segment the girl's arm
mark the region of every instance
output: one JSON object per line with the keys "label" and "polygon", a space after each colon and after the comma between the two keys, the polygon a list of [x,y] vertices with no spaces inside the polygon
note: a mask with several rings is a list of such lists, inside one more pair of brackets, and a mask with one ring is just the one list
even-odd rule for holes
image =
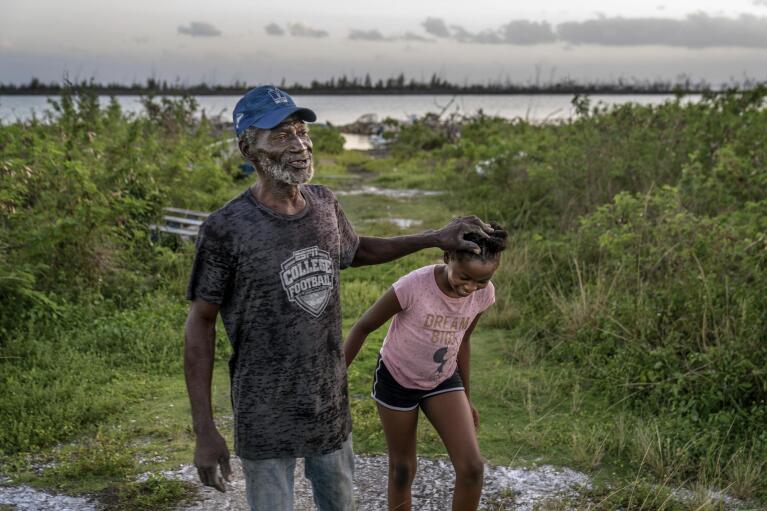
{"label": "girl's arm", "polygon": [[470,392],[470,337],[482,313],[479,313],[474,319],[465,333],[458,351],[457,360],[457,365],[458,371],[464,386],[466,395],[469,400],[475,427],[479,427],[479,418],[478,413],[471,403]]}
{"label": "girl's arm", "polygon": [[394,315],[402,310],[402,309],[393,288],[389,288],[375,303],[372,307],[369,308],[351,329],[343,346],[343,350],[347,367],[351,364],[359,351],[363,343],[369,334],[377,329]]}

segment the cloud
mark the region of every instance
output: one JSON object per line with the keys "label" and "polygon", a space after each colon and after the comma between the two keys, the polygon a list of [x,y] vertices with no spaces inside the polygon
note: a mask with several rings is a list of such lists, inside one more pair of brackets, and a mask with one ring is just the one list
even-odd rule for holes
{"label": "cloud", "polygon": [[428,17],[422,24],[426,32],[437,37],[444,38],[450,37],[450,32],[447,26],[443,20],[439,18]]}
{"label": "cloud", "polygon": [[265,31],[266,31],[267,35],[274,36],[281,36],[285,34],[285,30],[275,23],[270,23],[264,27]]}
{"label": "cloud", "polygon": [[767,7],[767,0],[753,0],[753,5]]}
{"label": "cloud", "polygon": [[190,22],[189,26],[178,26],[177,31],[179,34],[188,35],[194,37],[214,37],[222,35],[221,31],[211,24],[206,22]]}
{"label": "cloud", "polygon": [[404,33],[403,35],[396,35],[386,36],[376,29],[368,30],[352,29],[349,34],[348,39],[360,41],[387,42],[397,41],[416,42],[434,42],[434,40],[409,31]]}
{"label": "cloud", "polygon": [[728,47],[767,48],[767,18],[748,15],[742,15],[738,18],[716,17],[709,16],[704,13],[694,13],[681,20],[664,18],[602,18],[578,22],[567,22],[557,25],[557,33],[560,40],[573,44],[591,44],[616,46],[659,45],[693,48]]}
{"label": "cloud", "polygon": [[[654,45],[689,48],[733,47],[750,48],[767,48],[767,18],[744,14],[734,18],[722,16],[711,16],[701,12],[687,15],[684,19],[660,18],[638,18],[608,17],[598,14],[595,18],[583,21],[559,23],[555,29],[546,21],[513,20],[497,28],[489,28],[473,33],[458,25],[448,25],[440,18],[428,18],[422,24],[428,33],[441,38],[447,38],[462,43],[489,44],[503,44],[525,46],[558,42],[574,45],[589,44],[607,46],[629,46]],[[762,3],[767,6],[767,0],[753,0]]]}
{"label": "cloud", "polygon": [[552,30],[548,22],[536,22],[525,20],[514,20],[501,27],[500,34],[502,42],[509,44],[524,45],[530,45],[548,43],[556,41],[556,35]]}
{"label": "cloud", "polygon": [[407,32],[398,39],[406,41],[421,42],[434,42],[434,40],[426,37],[421,36],[412,32]]}
{"label": "cloud", "polygon": [[556,41],[556,36],[547,22],[534,22],[526,20],[514,20],[496,29],[486,29],[476,33],[469,32],[460,25],[450,25],[452,39],[464,43],[491,44],[530,45],[548,43]]}
{"label": "cloud", "polygon": [[307,26],[301,23],[289,23],[288,26],[288,31],[290,35],[296,37],[319,38],[323,38],[329,36],[328,32],[324,30],[316,29]]}
{"label": "cloud", "polygon": [[474,35],[462,27],[458,25],[451,25],[450,29],[452,30],[452,37],[459,42],[474,42]]}
{"label": "cloud", "polygon": [[372,30],[364,30],[352,29],[349,34],[348,38],[352,40],[379,41],[386,41],[387,39],[382,35],[380,31],[374,29]]}

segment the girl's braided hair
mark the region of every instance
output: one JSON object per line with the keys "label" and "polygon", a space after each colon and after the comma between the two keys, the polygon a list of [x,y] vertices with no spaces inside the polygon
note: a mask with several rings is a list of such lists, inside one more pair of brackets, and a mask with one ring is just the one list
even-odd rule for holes
{"label": "girl's braided hair", "polygon": [[498,257],[501,252],[506,249],[508,233],[503,227],[494,222],[489,222],[494,231],[488,238],[475,233],[468,233],[464,235],[464,239],[475,243],[479,246],[481,250],[479,254],[466,250],[459,250],[448,253],[448,257],[452,258],[454,257],[460,260],[468,258],[477,258],[484,261]]}

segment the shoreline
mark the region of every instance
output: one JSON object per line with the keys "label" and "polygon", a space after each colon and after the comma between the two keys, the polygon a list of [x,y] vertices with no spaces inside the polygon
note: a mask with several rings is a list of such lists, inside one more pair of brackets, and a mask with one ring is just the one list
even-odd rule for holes
{"label": "shoreline", "polygon": [[[454,91],[434,90],[404,90],[388,91],[382,90],[362,91],[296,90],[286,89],[289,94],[299,96],[457,96],[536,96],[540,95],[557,96],[588,95],[614,95],[619,96],[642,95],[697,95],[709,92],[719,93],[728,91],[729,89],[682,90],[678,89],[656,90],[636,90],[632,89],[614,90],[607,89],[575,88],[574,89],[558,90],[539,89],[533,90],[496,91],[486,90],[458,90]],[[152,96],[173,97],[196,96],[242,96],[247,90],[226,90],[220,91],[198,90],[172,90],[166,91],[156,90],[115,89],[103,88],[73,88],[72,90],[87,90],[103,96]],[[0,96],[59,96],[65,88],[41,90],[0,90]]]}

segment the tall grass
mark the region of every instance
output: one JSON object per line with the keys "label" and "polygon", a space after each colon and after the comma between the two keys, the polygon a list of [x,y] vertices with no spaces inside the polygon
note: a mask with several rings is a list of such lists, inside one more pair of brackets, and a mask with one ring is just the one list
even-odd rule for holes
{"label": "tall grass", "polygon": [[[586,470],[625,461],[642,472],[632,485],[593,496],[599,509],[679,509],[667,495],[649,489],[644,477],[677,485],[696,480],[745,498],[767,499],[767,353],[764,297],[767,291],[767,118],[763,90],[706,95],[698,103],[675,101],[659,106],[592,107],[579,99],[579,118],[554,126],[476,116],[456,125],[433,119],[405,127],[392,147],[393,160],[373,162],[359,155],[338,157],[383,173],[379,182],[447,189],[446,204],[457,211],[469,211],[507,225],[512,235],[495,281],[498,303],[481,322],[495,348],[483,364],[493,378],[474,392],[501,425],[489,427],[486,442],[527,444],[538,450],[567,451],[569,461]],[[186,306],[181,299],[193,250],[153,240],[146,229],[168,205],[210,210],[222,205],[239,190],[237,158],[223,150],[216,129],[206,119],[196,120],[194,102],[145,99],[146,115],[135,117],[121,112],[116,102],[99,108],[93,95],[66,93],[54,103],[46,120],[0,127],[0,400],[0,450],[7,454],[41,449],[98,429],[97,424],[143,396],[129,382],[181,374],[180,337]],[[427,251],[371,271],[347,270],[342,288],[345,322],[353,320],[400,275],[436,257]],[[371,402],[352,402],[361,443],[380,450],[384,443]],[[317,140],[331,153],[339,148],[337,132],[319,130]],[[125,471],[118,443],[103,440],[117,455],[98,462]],[[373,369],[363,363],[349,372],[353,388]],[[59,476],[88,469],[73,458]],[[364,217],[367,203],[350,201],[348,211]],[[594,394],[611,403],[607,410],[593,410]],[[378,338],[365,345],[371,362]],[[99,442],[83,447],[82,457],[98,449]],[[713,506],[701,490],[700,509]],[[425,430],[423,441],[436,441],[433,430]],[[225,338],[216,352],[226,357]],[[603,421],[582,421],[589,414]]]}
{"label": "tall grass", "polygon": [[[654,420],[629,428],[625,445],[636,463],[642,462],[656,477],[682,481],[716,471],[723,486],[742,484],[750,496],[756,480],[767,489],[767,473],[759,462],[745,469],[744,451],[754,460],[767,458],[767,343],[767,317],[763,299],[767,290],[767,163],[765,88],[706,95],[698,102],[685,102],[681,98],[656,106],[592,107],[580,99],[577,120],[553,126],[478,117],[464,120],[458,139],[427,140],[432,150],[419,159],[442,175],[458,206],[504,223],[513,231],[511,246],[495,279],[500,307],[487,315],[492,325],[510,328],[521,338],[537,347],[522,350],[513,342],[509,349],[515,361],[524,363],[524,354],[537,353],[539,359],[572,366],[612,400]],[[570,444],[587,466],[600,459],[599,437],[573,436]],[[402,137],[397,154],[414,154],[419,136]],[[409,129],[417,132],[428,127],[417,124]]]}

